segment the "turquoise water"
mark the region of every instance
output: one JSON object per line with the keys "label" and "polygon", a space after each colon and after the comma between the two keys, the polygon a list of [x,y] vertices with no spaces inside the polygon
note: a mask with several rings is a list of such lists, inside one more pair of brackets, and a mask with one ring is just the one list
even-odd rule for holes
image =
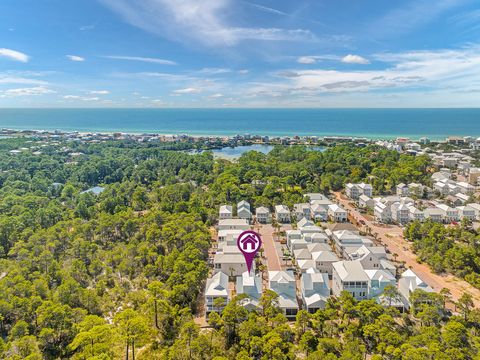
{"label": "turquoise water", "polygon": [[137,133],[150,132],[170,134],[186,133],[190,135],[219,135],[252,134],[276,136],[307,135],[318,136],[355,136],[375,138],[389,138],[398,136],[442,138],[449,135],[465,135],[480,136],[480,109],[0,109],[0,128],[79,131],[84,132],[126,132]]}
{"label": "turquoise water", "polygon": [[[251,145],[244,145],[233,147],[225,147],[220,149],[216,149],[212,151],[215,157],[223,158],[232,159],[240,157],[244,153],[253,150],[266,154],[270,152],[274,148],[275,147],[271,145],[257,144]],[[312,151],[318,151],[322,152],[326,150],[326,147],[314,146],[307,147]],[[200,153],[197,151],[187,151],[191,154],[195,154]]]}
{"label": "turquoise water", "polygon": [[213,151],[214,156],[218,157],[231,158],[236,158],[241,156],[245,152],[253,150],[261,152],[266,154],[272,150],[273,146],[270,145],[254,144],[255,145],[239,146],[233,148],[227,147]]}

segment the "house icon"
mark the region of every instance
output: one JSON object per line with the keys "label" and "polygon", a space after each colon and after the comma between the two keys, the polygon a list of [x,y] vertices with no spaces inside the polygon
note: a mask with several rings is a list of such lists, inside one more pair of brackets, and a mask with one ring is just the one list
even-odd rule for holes
{"label": "house icon", "polygon": [[255,251],[258,243],[258,242],[257,238],[254,235],[250,234],[240,240],[240,242],[244,251],[251,252]]}

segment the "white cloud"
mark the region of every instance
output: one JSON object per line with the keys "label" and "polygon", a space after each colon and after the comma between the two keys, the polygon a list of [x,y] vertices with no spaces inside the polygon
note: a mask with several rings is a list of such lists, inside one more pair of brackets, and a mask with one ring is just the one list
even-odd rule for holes
{"label": "white cloud", "polygon": [[38,86],[39,87],[9,89],[4,91],[3,92],[3,97],[7,97],[33,96],[44,95],[48,94],[57,93],[56,92],[43,86]]}
{"label": "white cloud", "polygon": [[311,56],[302,56],[297,59],[297,62],[301,64],[313,64],[317,62],[316,58]]}
{"label": "white cloud", "polygon": [[98,90],[94,91],[90,91],[89,94],[96,95],[106,95],[110,94],[110,92],[106,90]]}
{"label": "white cloud", "polygon": [[27,63],[29,59],[29,56],[21,52],[10,49],[4,48],[0,48],[0,57],[3,57],[16,61]]}
{"label": "white cloud", "polygon": [[0,84],[18,84],[39,85],[47,85],[47,82],[42,80],[28,78],[24,77],[14,76],[7,74],[0,74]]}
{"label": "white cloud", "polygon": [[199,93],[200,91],[200,90],[196,88],[190,88],[192,87],[188,88],[178,89],[174,91],[174,94],[192,94]]}
{"label": "white cloud", "polygon": [[249,73],[249,70],[247,69],[242,69],[237,71],[239,72],[237,73],[244,75]]}
{"label": "white cloud", "polygon": [[316,38],[309,30],[297,29],[264,28],[250,27],[240,27],[233,24],[232,17],[239,14],[231,9],[236,3],[232,0],[211,0],[207,1],[197,0],[138,0],[134,2],[127,0],[100,0],[107,6],[122,16],[125,21],[146,31],[177,41],[192,41],[196,44],[201,44],[209,46],[233,46],[244,40],[287,41],[310,41]]}
{"label": "white cloud", "polygon": [[136,61],[151,63],[153,63],[163,65],[177,65],[177,63],[173,61],[164,59],[147,57],[129,56],[104,56],[104,58],[119,60]]}
{"label": "white cloud", "polygon": [[199,72],[203,74],[215,75],[220,74],[230,73],[231,71],[231,69],[223,68],[204,68],[199,71]]}
{"label": "white cloud", "polygon": [[341,60],[343,63],[354,64],[369,64],[370,62],[369,60],[363,57],[362,56],[349,54],[342,58]]}
{"label": "white cloud", "polygon": [[84,62],[85,60],[85,58],[75,55],[66,55],[66,57],[70,60],[74,62]]}
{"label": "white cloud", "polygon": [[89,101],[97,101],[102,100],[98,97],[89,97],[74,95],[66,95],[62,97],[62,98],[66,100],[72,100]]}
{"label": "white cloud", "polygon": [[455,50],[415,51],[397,53],[371,54],[371,58],[384,63],[384,68],[352,71],[324,69],[288,69],[273,74],[275,81],[267,81],[243,84],[226,96],[236,95],[243,105],[257,107],[265,106],[306,107],[400,107],[404,106],[419,107],[473,107],[477,106],[480,89],[480,46]]}
{"label": "white cloud", "polygon": [[224,97],[224,95],[220,93],[215,93],[217,94],[213,94],[209,96],[209,98],[214,99],[220,98]]}

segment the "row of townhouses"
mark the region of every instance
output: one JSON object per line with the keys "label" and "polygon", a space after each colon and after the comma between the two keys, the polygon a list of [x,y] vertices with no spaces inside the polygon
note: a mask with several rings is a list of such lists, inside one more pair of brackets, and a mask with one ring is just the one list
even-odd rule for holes
{"label": "row of townhouses", "polygon": [[[255,217],[258,223],[270,223],[274,214],[277,223],[291,223],[292,217],[298,221],[304,218],[317,221],[326,221],[330,220],[336,222],[346,222],[348,214],[346,210],[331,201],[325,196],[321,194],[307,194],[306,197],[310,202],[294,204],[292,213],[287,205],[275,205],[273,215],[269,208],[263,206],[255,208]],[[249,203],[245,201],[240,201],[237,206],[237,218],[244,219],[252,221],[252,214]],[[233,219],[233,207],[230,205],[221,205],[219,212],[219,219]]]}

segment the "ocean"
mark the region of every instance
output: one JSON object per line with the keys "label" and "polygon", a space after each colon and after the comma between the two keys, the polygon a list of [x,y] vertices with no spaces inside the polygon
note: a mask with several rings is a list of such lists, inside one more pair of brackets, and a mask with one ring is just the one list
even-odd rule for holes
{"label": "ocean", "polygon": [[78,131],[83,132],[115,132],[208,135],[224,135],[251,134],[275,136],[309,135],[314,136],[350,136],[374,138],[392,138],[400,136],[415,138],[427,136],[433,139],[441,139],[451,135],[463,135],[480,136],[480,109],[301,109],[232,109],[227,109],[0,109],[0,128],[20,129]]}

